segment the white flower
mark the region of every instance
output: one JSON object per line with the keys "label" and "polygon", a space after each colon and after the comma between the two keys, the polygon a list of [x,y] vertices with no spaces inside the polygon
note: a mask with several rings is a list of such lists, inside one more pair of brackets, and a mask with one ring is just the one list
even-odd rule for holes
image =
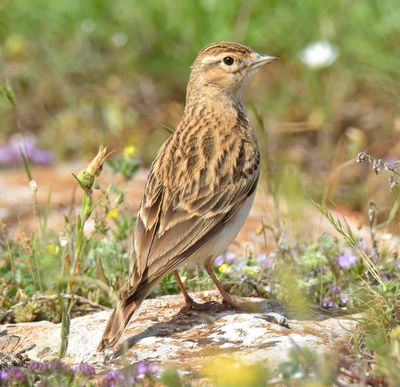
{"label": "white flower", "polygon": [[308,66],[312,68],[321,68],[326,67],[332,64],[336,59],[338,55],[338,51],[332,44],[327,41],[318,41],[313,43],[312,43],[305,47],[300,54],[300,59]]}
{"label": "white flower", "polygon": [[89,219],[85,222],[83,232],[84,230],[84,235],[88,238],[90,238],[92,234],[95,230],[95,222],[93,219]]}
{"label": "white flower", "polygon": [[38,188],[37,183],[35,180],[31,180],[29,183],[30,191],[31,189],[32,194],[35,194],[36,193]]}
{"label": "white flower", "polygon": [[118,47],[121,47],[127,44],[128,38],[123,32],[118,32],[112,36],[111,40],[114,45]]}
{"label": "white flower", "polygon": [[65,237],[61,237],[59,238],[59,242],[61,246],[61,247],[65,247],[67,245],[68,241],[69,240]]}
{"label": "white flower", "polygon": [[81,22],[81,26],[82,30],[88,33],[92,32],[95,28],[96,26],[95,22],[92,19],[88,18],[89,19],[85,19]]}

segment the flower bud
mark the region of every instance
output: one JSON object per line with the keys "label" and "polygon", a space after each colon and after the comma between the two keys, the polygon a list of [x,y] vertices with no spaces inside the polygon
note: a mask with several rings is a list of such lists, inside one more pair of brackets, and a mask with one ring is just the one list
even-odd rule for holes
{"label": "flower bud", "polygon": [[85,191],[89,191],[92,187],[94,183],[95,177],[95,176],[87,172],[89,171],[85,170],[81,170],[76,177],[80,185]]}
{"label": "flower bud", "polygon": [[94,158],[86,169],[87,173],[92,176],[95,177],[99,176],[102,170],[104,161],[110,155],[108,154],[107,153],[107,147],[101,146],[100,146],[97,154],[95,158]]}

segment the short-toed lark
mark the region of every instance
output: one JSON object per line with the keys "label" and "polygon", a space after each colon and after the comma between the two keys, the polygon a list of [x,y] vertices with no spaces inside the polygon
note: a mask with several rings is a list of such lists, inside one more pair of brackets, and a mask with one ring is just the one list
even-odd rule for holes
{"label": "short-toed lark", "polygon": [[220,291],[225,302],[235,305],[232,297],[225,291],[212,270],[213,260],[225,250],[238,233],[248,215],[253,202],[259,176],[260,162],[259,148],[255,132],[249,122],[242,101],[242,90],[254,72],[262,65],[273,61],[274,57],[257,53],[244,45],[228,42],[217,42],[202,49],[191,67],[191,74],[187,88],[186,103],[182,119],[175,131],[161,147],[151,167],[138,215],[134,238],[129,279],[121,291],[119,299],[109,321],[98,348],[112,347],[119,339],[130,319],[156,283],[169,272],[173,272],[187,303],[195,307],[199,305],[190,298],[176,270],[186,262],[204,262],[207,271]]}

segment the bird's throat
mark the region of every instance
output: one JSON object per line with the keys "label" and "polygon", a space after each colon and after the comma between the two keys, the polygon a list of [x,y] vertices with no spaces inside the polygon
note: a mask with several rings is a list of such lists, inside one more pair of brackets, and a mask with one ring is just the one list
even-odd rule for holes
{"label": "bird's throat", "polygon": [[240,95],[230,95],[220,90],[214,89],[210,87],[203,91],[188,90],[184,113],[184,119],[190,117],[191,120],[203,120],[208,118],[206,117],[220,117],[227,123],[235,121],[239,111],[241,115],[246,114]]}

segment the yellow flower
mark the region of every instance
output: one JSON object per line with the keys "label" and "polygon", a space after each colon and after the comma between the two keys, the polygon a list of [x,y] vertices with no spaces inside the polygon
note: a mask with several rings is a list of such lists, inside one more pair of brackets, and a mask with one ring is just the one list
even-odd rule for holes
{"label": "yellow flower", "polygon": [[54,256],[58,254],[60,249],[58,248],[60,247],[54,244],[49,244],[46,246],[48,254]]}
{"label": "yellow flower", "polygon": [[392,330],[391,329],[390,336],[393,341],[394,340],[399,340],[400,338],[400,327],[397,327]]}
{"label": "yellow flower", "polygon": [[210,378],[216,385],[224,387],[250,387],[264,385],[267,377],[267,370],[259,363],[246,363],[243,361],[230,356],[226,358],[217,358],[212,361],[205,364],[203,373]]}
{"label": "yellow flower", "polygon": [[229,267],[230,266],[226,263],[221,264],[218,268],[218,270],[221,274],[222,273],[226,272]]}
{"label": "yellow flower", "polygon": [[13,58],[18,57],[24,54],[27,50],[27,41],[22,35],[16,34],[12,34],[7,37],[7,38],[4,43],[5,52],[11,57]]}
{"label": "yellow flower", "polygon": [[110,210],[109,210],[107,214],[107,218],[112,219],[110,220],[114,220],[117,219],[120,212],[119,208],[114,208]]}
{"label": "yellow flower", "polygon": [[124,157],[132,157],[134,155],[135,151],[135,146],[133,145],[129,145],[124,147],[123,152]]}

